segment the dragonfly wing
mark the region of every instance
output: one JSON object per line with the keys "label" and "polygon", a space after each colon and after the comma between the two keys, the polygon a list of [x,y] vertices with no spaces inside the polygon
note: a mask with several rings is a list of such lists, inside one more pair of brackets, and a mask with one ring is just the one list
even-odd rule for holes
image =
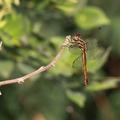
{"label": "dragonfly wing", "polygon": [[87,60],[93,60],[101,58],[103,53],[105,52],[105,50],[101,44],[98,44],[98,41],[95,39],[94,39],[90,41],[86,41],[87,43]]}
{"label": "dragonfly wing", "polygon": [[98,68],[99,70],[101,66],[105,63],[105,59],[107,56],[106,55],[107,49],[104,48],[102,44],[98,44],[97,40],[92,40],[94,41],[86,42],[88,43],[87,46],[87,68],[89,72],[94,72],[98,70]]}
{"label": "dragonfly wing", "polygon": [[79,55],[81,51],[80,50],[78,45],[76,44],[71,45],[69,47],[69,51],[73,54]]}
{"label": "dragonfly wing", "polygon": [[78,69],[82,69],[83,68],[82,61],[82,56],[80,54],[80,56],[76,58],[73,62],[72,67]]}

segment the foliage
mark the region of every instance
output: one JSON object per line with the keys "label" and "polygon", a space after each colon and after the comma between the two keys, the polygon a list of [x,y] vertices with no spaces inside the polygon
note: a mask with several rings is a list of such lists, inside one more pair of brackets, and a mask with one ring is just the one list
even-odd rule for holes
{"label": "foliage", "polygon": [[[89,87],[84,87],[82,70],[73,69],[71,64],[78,56],[70,53],[67,46],[55,67],[38,75],[31,78],[21,85],[16,84],[12,85],[1,86],[1,90],[3,94],[1,97],[0,108],[0,120],[24,120],[28,119],[33,120],[66,120],[95,119],[102,120],[109,119],[109,115],[113,109],[114,113],[112,115],[119,119],[119,114],[116,108],[120,106],[118,90],[116,91],[120,77],[118,76],[111,77],[110,71],[113,69],[110,63],[109,55],[112,59],[119,59],[120,55],[120,37],[119,30],[120,22],[119,9],[120,2],[116,0],[116,2],[105,0],[90,0],[92,1],[84,0],[33,0],[0,0],[0,40],[3,41],[3,47],[0,53],[0,79],[1,81],[18,77],[25,75],[37,69],[41,66],[49,64],[53,59],[59,50],[67,35],[72,35],[79,32],[83,35],[83,39],[90,40],[95,30],[102,25],[101,35],[96,36],[99,43],[103,43],[105,50],[102,55],[101,59],[97,59],[94,61],[88,61],[89,81]],[[108,105],[106,109],[112,108],[104,114],[104,109],[103,104]],[[119,68],[120,62],[115,63],[119,75]],[[101,94],[104,94],[105,97],[101,100]],[[97,52],[101,51],[101,48],[97,48]],[[107,97],[108,104],[106,102],[106,96]],[[93,48],[94,44],[95,43],[91,43]]]}
{"label": "foliage", "polygon": [[97,8],[93,7],[88,7],[84,8],[78,12],[75,18],[76,25],[77,23],[78,25],[79,26],[84,29],[89,29],[100,26],[100,25],[109,24],[109,20],[106,16],[103,11]]}

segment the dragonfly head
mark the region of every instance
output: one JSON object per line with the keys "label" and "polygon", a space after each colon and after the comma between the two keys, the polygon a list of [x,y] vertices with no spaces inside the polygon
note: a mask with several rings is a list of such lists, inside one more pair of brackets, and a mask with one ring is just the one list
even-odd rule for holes
{"label": "dragonfly head", "polygon": [[81,35],[79,34],[75,34],[74,37],[81,37]]}
{"label": "dragonfly head", "polygon": [[75,34],[74,37],[75,40],[77,40],[82,37],[81,36],[80,34]]}

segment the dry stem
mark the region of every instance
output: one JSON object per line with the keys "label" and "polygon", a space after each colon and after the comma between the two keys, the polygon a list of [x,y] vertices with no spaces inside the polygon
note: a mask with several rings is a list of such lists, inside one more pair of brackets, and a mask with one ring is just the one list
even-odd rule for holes
{"label": "dry stem", "polygon": [[[9,80],[3,81],[0,82],[0,86],[8,84],[17,83],[21,84],[27,79],[31,77],[44,71],[50,68],[55,66],[57,60],[58,60],[62,53],[66,45],[67,46],[68,45],[71,38],[71,36],[66,36],[66,40],[65,41],[61,47],[60,51],[58,53],[51,63],[46,66],[42,66],[37,70],[33,72],[22,77]],[[1,50],[2,43],[1,41],[0,44],[0,48]]]}

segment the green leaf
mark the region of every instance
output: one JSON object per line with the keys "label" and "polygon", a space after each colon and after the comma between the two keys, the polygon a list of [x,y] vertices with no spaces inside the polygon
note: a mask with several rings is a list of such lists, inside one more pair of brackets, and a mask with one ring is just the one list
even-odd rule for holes
{"label": "green leaf", "polygon": [[67,0],[63,2],[61,2],[61,3],[57,5],[57,9],[58,8],[64,12],[64,13],[69,14],[74,14],[77,10],[82,8],[86,3],[86,0]]}
{"label": "green leaf", "polygon": [[15,5],[19,6],[20,4],[20,0],[15,0],[13,1]]}
{"label": "green leaf", "polygon": [[57,6],[57,8],[58,8],[64,11],[65,12],[69,12],[69,13],[74,11],[75,7],[76,3],[77,5],[77,0],[74,1],[68,0],[64,2],[63,3],[63,4]]}
{"label": "green leaf", "polygon": [[67,90],[66,93],[69,99],[75,103],[79,106],[83,108],[85,105],[86,97],[83,93],[70,91],[71,90]]}
{"label": "green leaf", "polygon": [[6,17],[7,20],[6,23],[3,28],[2,31],[3,31],[2,35],[2,39],[5,45],[11,46],[15,45],[20,46],[21,44],[21,40],[20,42],[21,37],[23,40],[24,38],[22,38],[24,34],[27,34],[28,29],[30,29],[30,28],[29,24],[30,26],[28,19],[23,19],[23,15],[19,14],[13,14]]}
{"label": "green leaf", "polygon": [[20,15],[14,14],[12,15],[7,17],[7,18],[9,22],[8,21],[4,28],[5,33],[6,32],[13,37],[13,35],[15,39],[17,39],[22,35],[23,31],[22,31],[24,26],[23,26],[22,22],[23,20],[23,16],[19,14]]}
{"label": "green leaf", "polygon": [[85,88],[86,90],[90,92],[96,91],[107,90],[105,89],[115,88],[117,86],[116,82],[111,81],[113,82],[109,81],[107,82],[101,83],[95,82],[95,83],[90,85]]}
{"label": "green leaf", "polygon": [[107,25],[111,22],[110,21],[103,11],[99,8],[95,7],[87,7],[83,9],[78,12],[75,18],[75,21],[78,26],[84,29],[89,29],[97,27],[103,25]]}
{"label": "green leaf", "polygon": [[4,27],[5,23],[6,25],[6,20],[2,20],[1,22],[0,20],[0,28]]}

